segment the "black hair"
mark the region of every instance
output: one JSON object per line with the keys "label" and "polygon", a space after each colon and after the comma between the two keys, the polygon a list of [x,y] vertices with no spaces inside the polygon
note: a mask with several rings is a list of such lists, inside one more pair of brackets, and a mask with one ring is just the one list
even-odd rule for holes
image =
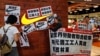
{"label": "black hair", "polygon": [[54,18],[56,19],[60,22],[61,22],[61,18],[57,16],[57,17]]}
{"label": "black hair", "polygon": [[89,18],[89,16],[85,16],[85,18]]}
{"label": "black hair", "polygon": [[74,20],[76,23],[77,21],[77,19],[73,18],[75,19],[71,19]]}
{"label": "black hair", "polygon": [[17,22],[17,17],[14,15],[9,15],[6,21],[7,24],[13,24]]}

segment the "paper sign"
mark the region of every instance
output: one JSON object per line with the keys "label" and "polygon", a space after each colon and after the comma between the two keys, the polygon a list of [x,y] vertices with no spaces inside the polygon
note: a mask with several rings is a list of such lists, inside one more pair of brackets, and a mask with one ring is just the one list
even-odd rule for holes
{"label": "paper sign", "polygon": [[28,18],[30,18],[39,17],[40,15],[40,13],[39,8],[35,8],[33,9],[28,9],[27,12]]}
{"label": "paper sign", "polygon": [[40,9],[42,16],[44,15],[53,14],[51,6],[44,6],[46,7],[41,7]]}
{"label": "paper sign", "polygon": [[29,47],[30,45],[29,46],[29,41],[27,37],[27,33],[23,32],[19,33],[21,34],[20,40],[20,44],[22,45],[19,46],[24,47]]}
{"label": "paper sign", "polygon": [[54,19],[55,19],[54,15],[50,15],[52,16],[47,17],[47,23],[50,25],[54,23]]}
{"label": "paper sign", "polygon": [[69,55],[74,56],[82,56],[82,55],[86,56],[90,56],[91,52],[92,42],[93,36],[90,34],[82,34],[67,32],[54,32],[50,31],[49,33],[50,33],[49,37],[50,35],[50,46],[51,56],[71,56]]}
{"label": "paper sign", "polygon": [[34,25],[35,24],[32,24],[28,25],[22,26],[22,31],[27,33],[27,34],[32,32],[36,30],[36,29]]}
{"label": "paper sign", "polygon": [[5,14],[8,15],[15,15],[19,16],[20,14],[20,6],[10,5],[6,5],[5,8]]}
{"label": "paper sign", "polygon": [[48,27],[47,22],[48,21],[38,21],[40,22],[36,22],[37,31],[38,30],[42,30],[47,29],[47,25]]}

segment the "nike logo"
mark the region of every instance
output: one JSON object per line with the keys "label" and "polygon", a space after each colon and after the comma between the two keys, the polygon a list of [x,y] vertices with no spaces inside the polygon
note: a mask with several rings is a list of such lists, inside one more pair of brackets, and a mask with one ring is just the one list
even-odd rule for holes
{"label": "nike logo", "polygon": [[25,14],[24,14],[21,19],[21,23],[25,25],[31,24],[43,19],[49,16],[51,15],[49,15],[44,16],[33,18],[29,19],[25,17],[27,15]]}
{"label": "nike logo", "polygon": [[43,26],[44,24],[45,23],[41,23],[39,24],[35,27],[39,28]]}
{"label": "nike logo", "polygon": [[52,16],[50,16],[48,22],[49,24],[52,20],[53,22],[54,17]]}
{"label": "nike logo", "polygon": [[6,12],[9,12],[17,10],[18,9],[6,9]]}
{"label": "nike logo", "polygon": [[24,32],[28,32],[28,30],[32,27],[29,25],[27,26],[25,26]]}

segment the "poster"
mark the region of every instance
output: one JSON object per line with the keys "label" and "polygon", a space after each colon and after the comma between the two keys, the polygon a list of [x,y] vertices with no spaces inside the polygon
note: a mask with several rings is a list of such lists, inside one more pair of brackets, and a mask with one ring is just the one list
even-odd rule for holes
{"label": "poster", "polygon": [[44,6],[46,7],[42,7],[40,8],[41,14],[42,16],[50,14],[53,14],[51,6]]}
{"label": "poster", "polygon": [[20,46],[23,47],[29,47],[30,45],[29,46],[29,41],[27,35],[27,33],[25,32],[20,32],[21,37],[20,38]]}
{"label": "poster", "polygon": [[37,30],[42,30],[47,29],[48,23],[47,25],[47,21],[38,21],[40,22],[36,22],[36,26]]}
{"label": "poster", "polygon": [[88,24],[82,23],[78,23],[78,29],[81,30],[88,30],[87,25]]}
{"label": "poster", "polygon": [[45,19],[47,19],[47,23],[50,25],[54,23],[55,16],[53,15],[50,16]]}
{"label": "poster", "polygon": [[10,5],[6,5],[5,8],[5,14],[8,15],[15,15],[19,16],[20,14],[20,6]]}
{"label": "poster", "polygon": [[27,12],[28,18],[30,18],[39,17],[40,15],[40,13],[39,8],[35,8],[33,9],[28,9]]}
{"label": "poster", "polygon": [[50,33],[49,37],[50,35],[50,46],[51,56],[71,56],[69,55],[74,56],[90,56],[91,52],[92,41],[93,37],[91,34],[82,34],[78,33],[64,32],[54,32],[50,31],[49,33]]}
{"label": "poster", "polygon": [[[15,16],[17,17],[17,21],[15,25],[20,25],[19,16]],[[4,22],[6,22],[6,21],[8,17],[9,16],[4,16]],[[12,20],[13,20],[13,19],[12,18]]]}
{"label": "poster", "polygon": [[35,26],[33,25],[35,24],[31,24],[23,26],[22,27],[22,31],[28,34],[29,33],[30,33],[36,30]]}

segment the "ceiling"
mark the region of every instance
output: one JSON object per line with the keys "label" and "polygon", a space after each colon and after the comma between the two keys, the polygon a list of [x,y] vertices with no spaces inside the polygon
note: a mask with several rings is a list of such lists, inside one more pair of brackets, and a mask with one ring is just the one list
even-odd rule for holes
{"label": "ceiling", "polygon": [[76,14],[74,15],[79,14],[85,14],[89,13],[98,12],[100,11],[100,1],[98,0],[85,1],[83,0],[68,0],[68,10],[69,14]]}

